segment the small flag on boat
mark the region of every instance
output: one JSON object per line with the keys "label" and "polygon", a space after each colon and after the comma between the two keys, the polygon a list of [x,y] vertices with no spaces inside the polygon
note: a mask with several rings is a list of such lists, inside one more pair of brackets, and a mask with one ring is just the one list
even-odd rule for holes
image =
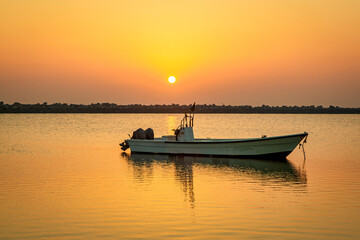
{"label": "small flag on boat", "polygon": [[195,110],[195,101],[194,103],[190,108],[190,109],[193,113]]}

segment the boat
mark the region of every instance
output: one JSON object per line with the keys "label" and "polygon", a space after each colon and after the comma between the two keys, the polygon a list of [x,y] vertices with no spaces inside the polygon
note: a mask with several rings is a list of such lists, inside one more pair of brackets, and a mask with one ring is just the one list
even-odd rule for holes
{"label": "boat", "polygon": [[285,159],[299,144],[303,145],[306,141],[308,134],[307,132],[296,134],[269,137],[265,135],[259,138],[217,139],[206,139],[194,138],[194,134],[193,130],[195,103],[191,108],[190,113],[186,113],[178,128],[174,130],[174,135],[166,135],[159,138],[147,137],[135,138],[135,131],[132,138],[126,140],[120,144],[125,151],[129,147],[132,153],[138,153],[188,155],[204,156],[223,157],[252,158],[259,159]]}

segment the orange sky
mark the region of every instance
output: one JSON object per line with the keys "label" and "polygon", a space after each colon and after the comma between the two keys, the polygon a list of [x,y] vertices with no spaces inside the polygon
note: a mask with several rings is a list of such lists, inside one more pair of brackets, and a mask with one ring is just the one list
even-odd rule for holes
{"label": "orange sky", "polygon": [[[172,103],[188,104],[192,102],[240,105],[248,104],[253,105],[333,105],[360,107],[360,0],[219,0],[177,1],[165,0],[123,1],[65,0],[59,1],[37,0],[1,0],[0,5],[0,100],[9,103],[16,101],[24,103],[49,102],[85,103],[100,102],[155,104]],[[172,74],[178,79],[172,86],[166,80]]]}

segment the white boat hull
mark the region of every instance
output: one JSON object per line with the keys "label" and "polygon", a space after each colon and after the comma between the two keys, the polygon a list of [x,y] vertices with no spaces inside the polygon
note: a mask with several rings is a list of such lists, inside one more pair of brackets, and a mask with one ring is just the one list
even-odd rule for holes
{"label": "white boat hull", "polygon": [[308,134],[303,132],[302,134],[298,134],[282,136],[261,138],[241,139],[197,139],[188,142],[182,141],[172,141],[160,139],[149,140],[137,139],[128,139],[127,141],[132,152],[143,153],[166,154],[189,155],[199,155],[222,156],[235,157],[258,158],[286,158],[294,149]]}

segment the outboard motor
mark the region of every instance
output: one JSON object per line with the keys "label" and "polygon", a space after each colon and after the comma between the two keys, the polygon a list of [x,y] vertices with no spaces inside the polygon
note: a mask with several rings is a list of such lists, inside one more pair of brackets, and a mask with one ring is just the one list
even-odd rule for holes
{"label": "outboard motor", "polygon": [[[132,136],[131,139],[139,139],[154,140],[154,133],[153,129],[149,128],[144,131],[142,128],[140,128],[135,131],[134,131]],[[124,142],[120,144],[122,150],[124,151],[128,149],[130,147],[127,141],[125,139]]]}
{"label": "outboard motor", "polygon": [[134,131],[132,136],[131,139],[146,139],[145,135],[145,131],[141,128],[137,129],[136,131]]}
{"label": "outboard motor", "polygon": [[126,140],[122,143],[118,145],[120,145],[122,150],[124,151],[128,149],[129,147],[129,145],[127,141]]}
{"label": "outboard motor", "polygon": [[145,130],[145,139],[152,140],[154,140],[154,133],[153,129],[149,128]]}

